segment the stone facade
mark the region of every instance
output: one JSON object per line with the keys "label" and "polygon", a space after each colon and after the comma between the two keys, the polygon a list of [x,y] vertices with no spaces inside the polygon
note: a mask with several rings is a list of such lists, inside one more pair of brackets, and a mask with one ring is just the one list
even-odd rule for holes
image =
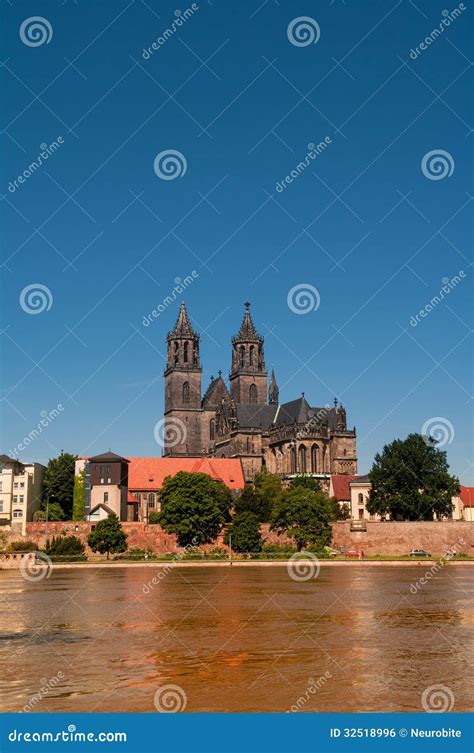
{"label": "stone facade", "polygon": [[168,349],[165,373],[165,408],[164,455],[174,457],[207,455],[222,458],[239,457],[242,463],[246,481],[250,480],[264,468],[287,479],[304,472],[318,478],[323,488],[328,489],[331,474],[357,474],[356,430],[347,428],[345,408],[335,400],[333,405],[312,408],[304,396],[280,405],[278,385],[273,370],[268,388],[263,338],[257,332],[250,313],[250,304],[246,304],[240,331],[231,340],[231,364],[228,388],[220,373],[211,382],[202,399],[202,372],[199,350],[199,337],[192,327],[183,302],[175,327],[167,336]]}

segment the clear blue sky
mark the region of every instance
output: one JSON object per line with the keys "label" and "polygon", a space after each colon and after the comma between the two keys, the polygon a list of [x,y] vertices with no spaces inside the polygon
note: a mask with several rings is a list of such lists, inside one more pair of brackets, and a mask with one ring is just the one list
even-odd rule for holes
{"label": "clear blue sky", "polygon": [[[131,456],[160,454],[152,432],[163,411],[164,337],[177,316],[178,301],[145,328],[142,320],[172,291],[177,277],[199,274],[183,296],[201,337],[204,388],[220,367],[226,375],[230,365],[230,339],[240,325],[244,301],[251,300],[254,320],[266,340],[267,365],[275,368],[283,402],[304,393],[314,406],[340,398],[347,408],[348,423],[358,429],[359,472],[366,472],[383,444],[421,429],[432,418],[440,417],[451,467],[464,483],[473,483],[472,390],[472,185],[472,11],[469,7],[423,50],[410,54],[442,21],[446,3],[429,0],[323,1],[319,3],[251,0],[203,2],[147,60],[142,54],[175,20],[176,5],[152,0],[17,2],[3,4],[3,96],[2,133],[3,302],[2,451],[12,450],[59,403],[65,408],[19,456],[44,463],[61,449],[85,455],[110,449]],[[184,154],[187,166],[184,176],[164,181],[154,171],[155,156],[170,149]],[[319,309],[296,315],[287,304],[288,291],[296,285],[313,286],[320,296]],[[286,29],[299,16],[310,16],[319,24],[319,41],[303,46],[291,43]],[[25,287],[41,284],[51,291],[50,308],[33,316],[19,304]],[[39,15],[49,21],[44,44],[25,45],[19,33],[23,20]],[[422,157],[434,150],[445,150],[450,174],[436,181],[422,174]],[[64,143],[14,191],[7,187],[38,156],[41,146],[61,137]],[[282,192],[275,188],[307,155],[309,145],[327,137],[331,142]],[[466,277],[414,327],[409,322],[461,270]]]}

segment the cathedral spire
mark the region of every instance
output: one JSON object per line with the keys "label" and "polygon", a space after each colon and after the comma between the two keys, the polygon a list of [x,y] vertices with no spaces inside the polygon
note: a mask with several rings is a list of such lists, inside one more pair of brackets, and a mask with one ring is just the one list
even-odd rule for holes
{"label": "cathedral spire", "polygon": [[273,368],[272,369],[271,377],[270,381],[268,393],[268,401],[270,405],[274,404],[275,405],[279,405],[279,389],[276,381],[275,374]]}
{"label": "cathedral spire", "polygon": [[250,303],[246,301],[244,316],[240,329],[237,335],[233,338],[233,342],[242,341],[247,342],[251,341],[263,343],[263,339],[257,332],[250,313]]}
{"label": "cathedral spire", "polygon": [[186,307],[184,301],[181,304],[177,320],[174,329],[168,334],[168,338],[177,337],[195,337],[196,333],[193,329],[190,322]]}

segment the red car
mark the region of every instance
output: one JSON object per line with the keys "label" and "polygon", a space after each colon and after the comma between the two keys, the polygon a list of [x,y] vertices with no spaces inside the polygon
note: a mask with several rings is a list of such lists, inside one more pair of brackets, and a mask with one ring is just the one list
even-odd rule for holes
{"label": "red car", "polygon": [[354,550],[347,550],[349,551],[345,552],[345,557],[350,558],[359,558],[359,552],[358,552]]}

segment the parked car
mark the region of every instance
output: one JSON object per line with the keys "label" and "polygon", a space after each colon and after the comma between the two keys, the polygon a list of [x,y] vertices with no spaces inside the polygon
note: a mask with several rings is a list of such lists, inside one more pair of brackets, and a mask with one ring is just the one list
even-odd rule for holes
{"label": "parked car", "polygon": [[349,550],[345,552],[345,557],[350,558],[359,558],[359,552],[355,550]]}
{"label": "parked car", "polygon": [[414,557],[432,557],[431,553],[421,549],[412,549],[409,554],[409,556]]}

